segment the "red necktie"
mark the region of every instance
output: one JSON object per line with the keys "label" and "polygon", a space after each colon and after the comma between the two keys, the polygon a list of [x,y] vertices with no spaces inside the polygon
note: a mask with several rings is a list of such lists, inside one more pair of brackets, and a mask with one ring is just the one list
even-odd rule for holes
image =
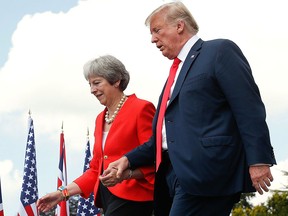
{"label": "red necktie", "polygon": [[162,129],[163,121],[167,105],[167,103],[170,93],[171,87],[174,81],[175,77],[179,64],[182,61],[177,58],[175,58],[172,65],[170,69],[170,73],[166,84],[162,98],[162,99],[159,112],[157,121],[156,136],[156,172],[161,162],[162,156]]}

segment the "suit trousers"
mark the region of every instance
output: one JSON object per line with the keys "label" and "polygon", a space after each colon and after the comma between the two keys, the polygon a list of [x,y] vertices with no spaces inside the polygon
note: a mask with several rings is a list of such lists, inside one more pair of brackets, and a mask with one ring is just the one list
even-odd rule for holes
{"label": "suit trousers", "polygon": [[193,195],[185,192],[180,185],[176,175],[169,159],[169,155],[166,151],[162,156],[163,160],[156,175],[155,186],[155,216],[229,216],[234,205],[236,203],[240,200],[240,193],[230,195],[226,196],[205,196]]}

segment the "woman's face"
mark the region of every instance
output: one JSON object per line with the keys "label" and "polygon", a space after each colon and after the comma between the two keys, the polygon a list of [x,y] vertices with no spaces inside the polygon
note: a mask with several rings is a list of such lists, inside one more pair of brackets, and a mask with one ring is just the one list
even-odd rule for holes
{"label": "woman's face", "polygon": [[96,76],[92,77],[89,77],[88,80],[90,87],[91,94],[95,95],[96,97],[102,105],[109,107],[110,104],[113,104],[113,99],[115,95],[115,91],[119,91],[119,89],[115,87],[115,84],[113,85],[110,84],[107,80],[102,77]]}

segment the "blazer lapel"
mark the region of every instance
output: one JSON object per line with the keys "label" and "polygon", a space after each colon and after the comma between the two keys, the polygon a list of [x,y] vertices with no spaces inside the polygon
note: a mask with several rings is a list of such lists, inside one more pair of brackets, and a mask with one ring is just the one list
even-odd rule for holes
{"label": "blazer lapel", "polygon": [[199,39],[194,45],[189,52],[185,60],[178,77],[170,100],[168,106],[170,105],[178,94],[182,86],[186,76],[191,66],[199,54],[202,46],[203,40],[201,39]]}

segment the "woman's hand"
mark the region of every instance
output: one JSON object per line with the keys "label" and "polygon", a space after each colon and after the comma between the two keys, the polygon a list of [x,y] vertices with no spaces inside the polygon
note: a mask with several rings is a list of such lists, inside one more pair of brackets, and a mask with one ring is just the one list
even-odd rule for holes
{"label": "woman's hand", "polygon": [[38,210],[41,212],[46,212],[63,200],[63,196],[61,192],[60,191],[56,191],[48,194],[42,197],[38,200],[37,201],[36,205]]}

